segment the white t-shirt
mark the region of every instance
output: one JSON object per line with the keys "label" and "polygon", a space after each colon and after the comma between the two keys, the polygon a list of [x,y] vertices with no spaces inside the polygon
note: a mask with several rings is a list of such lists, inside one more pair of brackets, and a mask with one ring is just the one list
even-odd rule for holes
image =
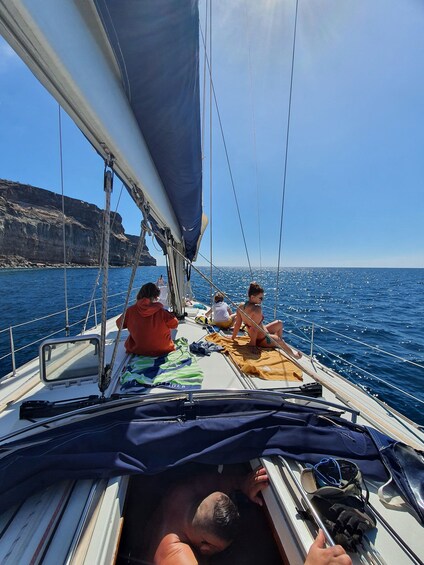
{"label": "white t-shirt", "polygon": [[159,302],[161,302],[165,308],[168,308],[169,304],[168,303],[168,287],[166,286],[161,286],[160,288],[159,286],[160,293],[159,298]]}
{"label": "white t-shirt", "polygon": [[228,311],[228,305],[224,302],[217,302],[219,303],[214,303],[212,306],[212,317],[215,323],[216,322],[224,322],[228,321],[230,317]]}

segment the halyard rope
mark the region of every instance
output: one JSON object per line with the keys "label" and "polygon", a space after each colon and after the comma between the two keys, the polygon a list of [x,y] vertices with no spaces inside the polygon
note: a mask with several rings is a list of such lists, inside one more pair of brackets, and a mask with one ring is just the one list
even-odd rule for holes
{"label": "halyard rope", "polygon": [[282,195],[280,219],[279,241],[278,258],[277,269],[274,314],[274,318],[276,316],[279,294],[279,282],[280,268],[281,254],[283,230],[283,224],[284,210],[286,186],[287,167],[290,129],[291,114],[294,68],[296,41],[297,21],[298,11],[298,0],[296,0],[296,5],[294,26],[293,41],[291,65],[291,71],[289,95],[287,121],[286,134],[285,153],[283,177]]}
{"label": "halyard rope", "polygon": [[119,326],[117,335],[110,363],[107,368],[108,375],[112,375],[114,364],[115,364],[118,348],[128,306],[129,301],[133,286],[142,251],[145,243],[147,229],[147,214],[141,224],[141,230],[133,264],[130,280],[128,284],[128,288],[123,310],[121,322]]}
{"label": "halyard rope", "polygon": [[67,337],[69,334],[69,320],[67,286],[66,246],[66,221],[64,199],[64,189],[63,166],[62,134],[61,113],[61,108],[58,103],[58,115],[59,137],[60,168],[61,190],[62,218],[62,232],[63,254],[64,283],[65,316],[65,332]]}

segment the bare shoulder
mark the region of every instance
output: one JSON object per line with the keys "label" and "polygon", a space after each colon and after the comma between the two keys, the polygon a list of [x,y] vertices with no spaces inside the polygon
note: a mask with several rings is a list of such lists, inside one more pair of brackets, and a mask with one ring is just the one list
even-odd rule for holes
{"label": "bare shoulder", "polygon": [[178,535],[173,533],[169,533],[162,539],[154,555],[154,565],[198,565],[198,561],[189,545],[181,541]]}

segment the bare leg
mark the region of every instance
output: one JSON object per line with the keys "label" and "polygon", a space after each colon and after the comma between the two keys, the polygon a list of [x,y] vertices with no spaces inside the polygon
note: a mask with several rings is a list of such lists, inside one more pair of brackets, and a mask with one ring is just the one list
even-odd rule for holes
{"label": "bare leg", "polygon": [[283,339],[278,339],[279,347],[294,357],[294,358],[299,359],[302,357],[302,353],[299,351],[290,347]]}
{"label": "bare leg", "polygon": [[[287,353],[297,359],[301,358],[302,354],[298,351],[290,347],[282,338],[278,333],[272,333],[270,330],[272,326],[280,325],[281,331],[282,334],[282,322],[278,320],[265,326],[265,329],[270,333],[270,337],[276,342],[278,343],[278,347],[282,349]],[[270,339],[265,336],[261,340],[258,344],[261,347],[275,347],[275,343]]]}
{"label": "bare leg", "polygon": [[282,321],[278,320],[276,320],[264,326],[268,333],[277,335],[280,339],[282,339],[283,331],[283,325]]}

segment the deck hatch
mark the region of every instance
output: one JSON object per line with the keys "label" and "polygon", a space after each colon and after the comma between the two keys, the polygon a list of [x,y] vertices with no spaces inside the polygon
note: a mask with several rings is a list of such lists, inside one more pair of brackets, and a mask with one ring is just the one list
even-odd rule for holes
{"label": "deck hatch", "polygon": [[98,376],[100,339],[98,335],[86,335],[72,337],[49,339],[44,341],[40,346],[39,358],[40,360],[40,379],[49,387],[59,384],[65,384],[69,385],[83,381],[97,381]]}

